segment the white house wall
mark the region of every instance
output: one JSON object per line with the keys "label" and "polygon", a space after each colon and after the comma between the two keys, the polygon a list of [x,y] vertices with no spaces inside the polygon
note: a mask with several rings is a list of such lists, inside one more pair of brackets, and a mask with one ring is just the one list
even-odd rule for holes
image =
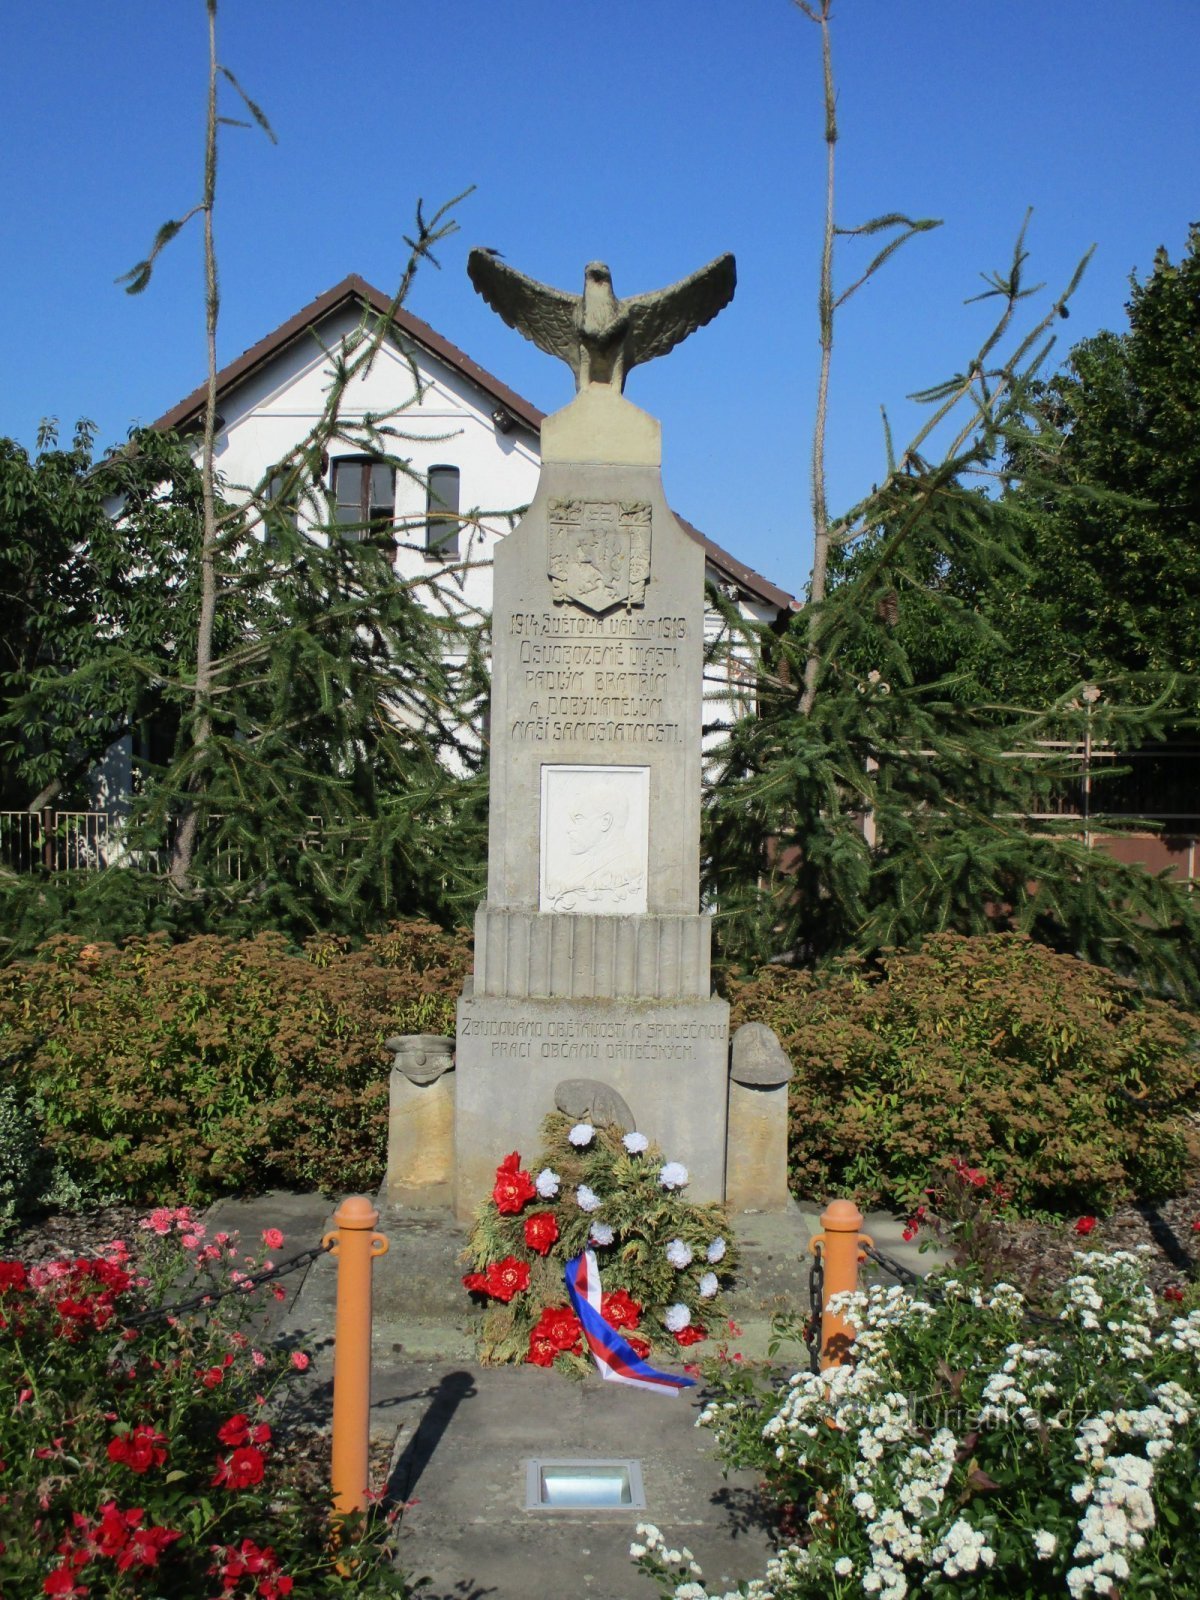
{"label": "white house wall", "polygon": [[[472,563],[490,562],[496,540],[510,530],[512,515],[531,502],[540,464],[533,436],[522,427],[503,435],[492,420],[493,402],[461,375],[424,351],[415,352],[423,392],[418,400],[409,361],[388,341],[382,342],[369,372],[351,381],[344,394],[339,415],[351,430],[368,415],[394,412],[387,425],[397,432],[391,450],[411,465],[413,476],[397,473],[396,508],[400,546],[395,565],[404,578],[419,579],[437,568],[424,554],[425,480],[432,465],[447,465],[459,468],[462,513],[479,516],[479,527],[464,527],[462,541],[463,571],[458,579],[467,606],[490,609],[491,574]],[[257,482],[317,424],[323,413],[331,380],[331,362],[322,350],[300,341],[221,398],[220,411],[225,423],[218,440],[218,467],[230,499]],[[322,340],[331,347],[359,326],[352,313],[328,318],[319,330]],[[355,442],[332,440],[329,455],[359,453]]]}

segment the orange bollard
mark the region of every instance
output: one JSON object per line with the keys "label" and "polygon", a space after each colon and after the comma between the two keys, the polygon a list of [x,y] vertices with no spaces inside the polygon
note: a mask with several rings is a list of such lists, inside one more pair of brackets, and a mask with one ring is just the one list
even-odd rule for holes
{"label": "orange bollard", "polygon": [[388,1250],[388,1238],[373,1232],[380,1214],[367,1197],[353,1194],[344,1199],[333,1216],[339,1231],[326,1234],[322,1242],[338,1256],[337,1304],[336,1308],[331,1481],[335,1516],[365,1510],[368,1484],[368,1450],[372,1319],[371,1286],[373,1259]]}
{"label": "orange bollard", "polygon": [[873,1243],[872,1239],[860,1232],[864,1218],[853,1201],[841,1199],[830,1202],[820,1219],[824,1231],[810,1241],[810,1252],[821,1255],[823,1271],[820,1363],[822,1370],[845,1361],[854,1340],[854,1329],[844,1316],[829,1310],[829,1300],[835,1294],[855,1291],[858,1286],[858,1267],[866,1258],[860,1246]]}

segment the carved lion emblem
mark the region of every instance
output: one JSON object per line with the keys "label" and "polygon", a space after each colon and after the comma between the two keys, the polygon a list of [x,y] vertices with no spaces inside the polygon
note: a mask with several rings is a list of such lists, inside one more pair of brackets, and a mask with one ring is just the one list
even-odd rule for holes
{"label": "carved lion emblem", "polygon": [[549,506],[549,573],[554,603],[571,602],[599,615],[619,605],[642,606],[650,569],[651,508],[648,502],[598,501],[578,499],[554,499]]}

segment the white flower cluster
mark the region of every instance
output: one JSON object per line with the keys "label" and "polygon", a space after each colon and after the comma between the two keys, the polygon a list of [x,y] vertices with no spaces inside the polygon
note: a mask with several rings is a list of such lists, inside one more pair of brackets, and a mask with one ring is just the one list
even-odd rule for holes
{"label": "white flower cluster", "polygon": [[[638,1523],[635,1528],[637,1542],[631,1543],[630,1554],[633,1559],[638,1560],[650,1553],[666,1564],[676,1566],[687,1566],[697,1577],[702,1576],[702,1570],[689,1549],[685,1546],[678,1549],[668,1548],[659,1529],[654,1524]],[[694,1600],[691,1594],[681,1595],[681,1589],[694,1591],[695,1600],[707,1600],[706,1592],[700,1584],[686,1584],[675,1590],[676,1596],[684,1600]]]}
{"label": "white flower cluster", "polygon": [[688,1327],[691,1321],[691,1314],[687,1305],[681,1302],[677,1302],[668,1307],[664,1316],[664,1321],[667,1328],[671,1333],[677,1333]]}
{"label": "white flower cluster", "polygon": [[677,1271],[682,1270],[689,1266],[693,1259],[693,1253],[690,1247],[680,1238],[675,1238],[669,1242],[665,1248],[666,1259]]}
{"label": "white flower cluster", "polygon": [[549,1168],[544,1168],[538,1175],[535,1181],[535,1187],[539,1196],[544,1199],[554,1198],[559,1193],[560,1181],[559,1175]]}
{"label": "white flower cluster", "polygon": [[631,1155],[643,1153],[648,1147],[649,1141],[646,1135],[635,1131],[624,1135],[622,1141],[625,1150]]}
{"label": "white flower cluster", "polygon": [[601,1247],[606,1247],[613,1243],[614,1231],[611,1225],[601,1221],[596,1221],[591,1224],[590,1235],[591,1242]]}
{"label": "white flower cluster", "polygon": [[720,1262],[726,1254],[727,1245],[724,1237],[718,1236],[709,1243],[706,1252],[706,1258],[709,1263],[714,1265]]}
{"label": "white flower cluster", "polygon": [[568,1137],[570,1143],[577,1148],[583,1148],[593,1141],[595,1131],[594,1126],[586,1122],[581,1122],[576,1124],[569,1130]]}
{"label": "white flower cluster", "polygon": [[676,1162],[667,1162],[661,1169],[659,1175],[659,1182],[662,1187],[669,1190],[681,1189],[689,1183],[689,1174],[687,1169],[683,1164]]}
{"label": "white flower cluster", "polygon": [[1189,1352],[1200,1355],[1200,1309],[1191,1311],[1186,1317],[1175,1317],[1164,1332],[1154,1341],[1157,1345],[1180,1352]]}
{"label": "white flower cluster", "polygon": [[1150,1490],[1154,1475],[1153,1463],[1141,1457],[1124,1454],[1109,1457],[1094,1482],[1089,1481],[1090,1502],[1079,1524],[1080,1537],[1071,1555],[1077,1564],[1067,1571],[1067,1584],[1070,1594],[1077,1600],[1091,1592],[1101,1595],[1115,1594],[1117,1584],[1128,1578],[1131,1570],[1125,1551],[1144,1548],[1146,1531],[1155,1525],[1155,1512]]}
{"label": "white flower cluster", "polygon": [[591,1188],[583,1183],[576,1188],[576,1200],[580,1209],[586,1213],[593,1213],[601,1207],[601,1200]]}
{"label": "white flower cluster", "polygon": [[940,1564],[945,1575],[952,1578],[962,1574],[975,1572],[979,1566],[991,1567],[996,1559],[995,1551],[989,1546],[983,1533],[973,1528],[965,1519],[959,1518],[953,1523],[930,1553],[931,1561]]}
{"label": "white flower cluster", "polygon": [[703,1273],[698,1282],[698,1296],[703,1299],[709,1299],[717,1295],[719,1284],[717,1275],[712,1272]]}

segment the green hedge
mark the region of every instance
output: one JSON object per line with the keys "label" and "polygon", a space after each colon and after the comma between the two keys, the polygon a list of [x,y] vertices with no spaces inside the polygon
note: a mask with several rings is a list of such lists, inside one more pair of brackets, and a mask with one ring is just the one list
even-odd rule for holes
{"label": "green hedge", "polygon": [[[381,1180],[386,1138],[388,1060],[381,1043],[392,1032],[454,1033],[454,1003],[470,964],[470,935],[406,922],[352,950],[342,940],[311,940],[298,954],[277,934],[239,941],[208,935],[175,944],[153,935],[115,947],[60,937],[0,972],[0,1217],[40,1197],[78,1204],[100,1199],[179,1203],[272,1187],[370,1189]],[[773,967],[727,986],[735,1025],[755,1019],[773,1026],[793,1060],[790,1155],[793,1189],[809,1199],[850,1192],[862,1203],[912,1207],[958,1155],[1005,1183],[1021,1210],[1106,1211],[1130,1196],[1148,1199],[1179,1191],[1200,1162],[1200,1019],[1086,964],[1018,936],[940,936],[915,953],[891,953],[877,969],[852,964],[810,975]]]}
{"label": "green hedge", "polygon": [[[370,1188],[381,1180],[386,1139],[389,1059],[381,1046],[392,1032],[454,1032],[454,998],[469,967],[469,937],[407,922],[351,951],[343,941],[314,939],[297,955],[278,934],[238,942],[210,935],[174,944],[161,935],[132,940],[120,949],[64,937],[47,942],[34,958],[0,970],[0,1095],[9,1123],[20,1113],[37,1131],[42,1166],[53,1165],[55,1193],[79,1199],[120,1198],[138,1202],[192,1202],[275,1186],[337,1190]],[[10,1202],[30,1193],[29,1173],[6,1176]]]}
{"label": "green hedge", "polygon": [[910,1208],[937,1182],[952,1155],[976,1163],[1011,1189],[1021,1211],[1105,1212],[1131,1196],[1149,1199],[1180,1191],[1197,1167],[1200,1017],[1144,994],[1107,972],[1013,934],[969,938],[948,934],[929,939],[917,953],[889,953],[876,971],[854,964],[814,975],[773,968],[728,986],[734,1024],[754,1020],[773,1026],[792,1059],[790,1162],[793,1190],[811,1199],[850,1193],[863,1203]]}

